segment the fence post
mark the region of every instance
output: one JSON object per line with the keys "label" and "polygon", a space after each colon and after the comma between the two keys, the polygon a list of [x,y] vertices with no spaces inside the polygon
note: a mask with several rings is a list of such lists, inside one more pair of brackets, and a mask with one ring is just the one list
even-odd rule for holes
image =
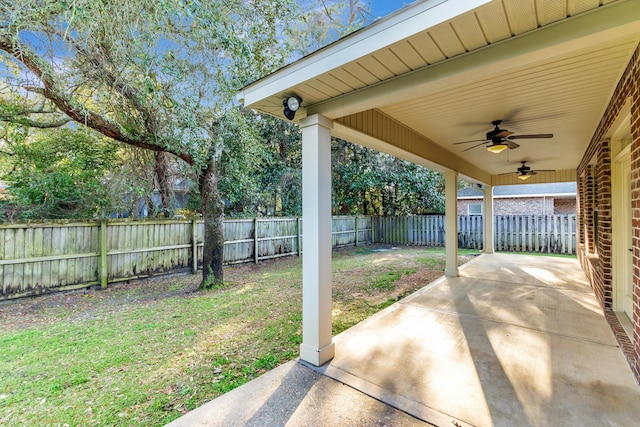
{"label": "fence post", "polygon": [[371,216],[371,244],[373,244],[377,243],[376,240],[375,234],[376,222],[377,222],[376,219],[378,217],[374,217],[372,214]]}
{"label": "fence post", "polygon": [[355,247],[358,247],[359,239],[358,222],[358,217],[356,214],[355,219]]}
{"label": "fence post", "polygon": [[572,255],[573,251],[573,219],[572,215],[567,215],[567,253]]}
{"label": "fence post", "polygon": [[197,237],[197,220],[195,217],[192,221],[191,235],[192,243],[192,254],[193,258],[192,263],[192,274],[196,274],[198,270],[198,260]]}
{"label": "fence post", "polygon": [[105,219],[100,222],[100,282],[102,290],[107,288],[107,280],[108,276],[107,265],[107,223]]}
{"label": "fence post", "polygon": [[299,216],[297,219],[297,242],[298,256],[301,256],[302,250],[301,225],[301,219]]}
{"label": "fence post", "polygon": [[258,222],[259,224],[258,219],[256,216],[254,219],[254,262],[257,264],[259,260],[258,251]]}

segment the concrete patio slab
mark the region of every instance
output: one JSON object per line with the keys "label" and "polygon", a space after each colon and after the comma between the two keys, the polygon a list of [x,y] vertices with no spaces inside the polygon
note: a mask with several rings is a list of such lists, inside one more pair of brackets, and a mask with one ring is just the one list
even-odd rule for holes
{"label": "concrete patio slab", "polygon": [[603,313],[590,289],[576,290],[565,290],[547,286],[520,284],[466,277],[452,279],[447,279],[435,286],[431,286],[420,291],[404,301],[403,304],[416,306],[436,311],[460,314],[522,327],[573,337],[587,339],[611,345],[617,344],[610,328],[604,318]]}
{"label": "concrete patio slab", "polygon": [[482,256],[464,266],[457,278],[442,278],[335,337],[336,358],[318,369],[291,362],[215,400],[174,422],[171,426],[216,425],[423,425],[427,423],[440,426],[640,426],[640,390],[576,260],[533,256],[492,254]]}
{"label": "concrete patio slab", "polygon": [[181,417],[167,426],[174,427],[196,427],[200,426],[215,427],[252,426],[258,427],[273,426],[375,426],[424,427],[428,424],[352,388],[319,373],[295,361],[291,361]]}

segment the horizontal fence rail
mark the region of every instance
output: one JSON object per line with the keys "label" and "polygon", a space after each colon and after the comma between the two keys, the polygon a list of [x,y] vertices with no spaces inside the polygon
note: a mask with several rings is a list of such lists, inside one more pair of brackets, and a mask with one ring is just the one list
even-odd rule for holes
{"label": "horizontal fence rail", "polygon": [[[202,264],[204,229],[204,222],[193,220],[141,220],[137,221],[112,221],[58,224],[20,224],[0,225],[0,300],[60,290],[97,286],[105,287],[109,283],[180,271],[197,271]],[[224,225],[224,264],[254,262],[302,253],[302,218],[254,218],[225,220]],[[375,243],[405,245],[443,246],[445,239],[444,215],[394,217],[367,217],[335,216],[332,223],[332,245],[338,247]],[[501,251],[519,251],[557,253],[575,253],[576,225],[575,215],[531,215],[527,216],[495,216],[495,249]],[[461,248],[483,249],[483,216],[458,216],[458,241]]]}

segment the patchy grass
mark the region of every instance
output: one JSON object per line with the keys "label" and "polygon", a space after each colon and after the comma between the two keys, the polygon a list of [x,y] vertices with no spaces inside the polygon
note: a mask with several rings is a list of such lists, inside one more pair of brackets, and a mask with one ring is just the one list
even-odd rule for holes
{"label": "patchy grass", "polygon": [[[301,264],[299,258],[286,258],[275,261],[230,267],[225,270],[225,286],[209,291],[197,291],[200,276],[178,276],[114,285],[103,291],[69,292],[0,303],[0,425],[123,425],[132,426],[161,425],[297,356],[301,337]],[[442,275],[444,267],[444,251],[416,248],[366,247],[335,251],[333,259],[333,333],[339,333]]]}

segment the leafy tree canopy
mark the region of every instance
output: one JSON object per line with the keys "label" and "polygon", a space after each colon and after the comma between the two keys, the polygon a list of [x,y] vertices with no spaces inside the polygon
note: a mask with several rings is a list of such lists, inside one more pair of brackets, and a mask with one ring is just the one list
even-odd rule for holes
{"label": "leafy tree canopy", "polygon": [[114,142],[84,130],[59,129],[46,132],[38,132],[32,137],[15,140],[4,147],[8,157],[8,172],[2,177],[8,184],[8,192],[15,198],[12,205],[21,219],[74,218],[84,218],[103,214],[102,210],[108,206],[108,194],[103,184],[106,174],[117,165],[119,159],[112,154],[118,148]]}
{"label": "leafy tree canopy", "polygon": [[[0,120],[38,128],[61,126],[70,120],[93,129],[110,138],[132,146],[157,152],[155,172],[158,177],[168,170],[166,154],[176,156],[192,167],[198,182],[205,225],[204,275],[214,274],[216,283],[222,281],[223,236],[222,232],[223,198],[219,191],[222,176],[220,166],[228,133],[227,119],[219,119],[229,107],[232,95],[243,85],[276,70],[297,54],[307,53],[315,26],[335,27],[335,14],[324,13],[329,18],[316,24],[313,18],[316,8],[301,9],[295,0],[246,0],[218,1],[132,0],[125,2],[85,0],[0,0],[0,62],[3,85],[0,89]],[[335,5],[347,4],[342,1],[321,0],[326,12]],[[241,164],[229,162],[227,168],[237,170]],[[349,6],[358,5],[359,1],[349,0]]]}

